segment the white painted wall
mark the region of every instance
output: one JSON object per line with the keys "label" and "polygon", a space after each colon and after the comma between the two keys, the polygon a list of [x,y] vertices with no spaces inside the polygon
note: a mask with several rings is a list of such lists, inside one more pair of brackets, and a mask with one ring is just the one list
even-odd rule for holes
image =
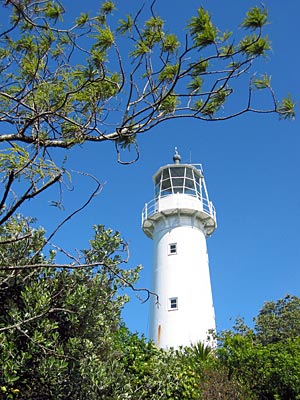
{"label": "white painted wall", "polygon": [[[152,236],[153,240],[153,281],[152,290],[159,295],[159,303],[156,305],[153,297],[150,313],[150,338],[161,348],[173,347],[177,348],[182,345],[188,345],[200,341],[208,344],[207,339],[208,330],[215,329],[215,320],[210,279],[205,233],[201,219],[193,210],[180,212],[180,208],[169,207],[164,203],[164,209],[173,208],[173,212],[169,214],[164,212],[156,214]],[[169,301],[170,297],[178,297],[178,310],[169,310]],[[169,255],[169,243],[177,243],[177,254]],[[169,200],[174,203],[174,195],[169,195]],[[203,206],[199,204],[194,208],[199,210]],[[167,198],[163,198],[166,203]]]}

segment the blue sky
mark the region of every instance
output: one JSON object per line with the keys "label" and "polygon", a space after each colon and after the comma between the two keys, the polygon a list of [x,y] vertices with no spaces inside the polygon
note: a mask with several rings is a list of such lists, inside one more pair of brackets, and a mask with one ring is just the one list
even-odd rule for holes
{"label": "blue sky", "polygon": [[[153,198],[152,176],[160,166],[171,162],[175,145],[179,150],[183,162],[202,163],[210,197],[217,210],[218,228],[207,242],[208,246],[213,294],[218,330],[230,328],[236,316],[243,316],[249,325],[265,301],[281,298],[287,293],[300,296],[300,229],[300,126],[299,117],[294,121],[279,121],[277,115],[261,115],[249,114],[233,120],[207,123],[198,121],[184,120],[170,121],[137,138],[142,156],[136,164],[125,166],[117,164],[115,149],[112,143],[85,145],[68,152],[68,165],[75,170],[83,170],[95,175],[105,184],[102,193],[94,199],[93,203],[63,229],[58,236],[69,247],[85,248],[92,235],[92,224],[102,224],[119,230],[130,246],[130,266],[144,265],[138,286],[150,288],[152,242],[141,231],[141,214],[144,203]],[[267,0],[263,3],[268,7],[271,24],[266,29],[272,43],[272,51],[268,59],[258,64],[259,72],[272,74],[272,85],[280,98],[290,92],[298,102],[300,95],[300,81],[299,77],[300,57],[298,49],[300,3],[294,0],[287,0],[283,3],[278,0]],[[211,12],[217,25],[222,29],[236,30],[247,9],[261,3],[247,0],[242,2],[209,0],[200,3]],[[184,2],[177,0],[157,0],[157,9],[171,30],[183,28],[200,4],[193,0]],[[132,292],[132,299],[123,312],[124,320],[131,330],[147,334],[148,327],[149,303],[141,304]],[[65,196],[65,206],[68,211],[81,202],[89,185],[75,176],[75,190]],[[39,223],[50,227],[53,210],[44,210],[42,203],[37,200],[31,203],[32,211],[39,216]],[[67,0],[74,11],[88,11],[99,6],[98,2],[89,0],[77,5]],[[128,6],[120,0],[118,7],[121,11],[129,12]],[[130,1],[132,7],[140,2]],[[62,211],[59,216],[65,216],[67,212]]]}

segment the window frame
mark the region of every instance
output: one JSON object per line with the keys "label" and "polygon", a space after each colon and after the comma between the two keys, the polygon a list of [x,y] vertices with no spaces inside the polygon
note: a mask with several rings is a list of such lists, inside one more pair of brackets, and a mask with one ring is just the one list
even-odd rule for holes
{"label": "window frame", "polygon": [[176,255],[177,253],[177,242],[171,242],[173,243],[169,243],[168,246],[168,255]]}
{"label": "window frame", "polygon": [[168,300],[168,311],[173,311],[178,310],[178,297],[170,297]]}

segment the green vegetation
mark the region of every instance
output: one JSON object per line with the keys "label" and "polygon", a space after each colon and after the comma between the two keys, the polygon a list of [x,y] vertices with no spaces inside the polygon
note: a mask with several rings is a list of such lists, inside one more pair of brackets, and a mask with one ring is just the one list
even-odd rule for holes
{"label": "green vegetation", "polygon": [[[29,221],[19,216],[2,226],[0,250],[1,259],[0,324],[0,369],[0,392],[3,399],[123,399],[210,400],[219,399],[298,399],[300,395],[300,345],[299,326],[300,298],[288,296],[276,302],[266,303],[255,320],[255,329],[250,329],[239,319],[234,330],[219,334],[219,347],[213,350],[205,347],[200,343],[191,347],[166,351],[157,349],[152,343],[129,332],[121,321],[120,315],[122,307],[128,299],[126,295],[118,295],[120,290],[136,282],[139,270],[123,270],[121,256],[124,244],[118,233],[96,226],[94,239],[90,241],[90,248],[81,252],[88,267],[55,266],[55,255],[52,251],[47,257],[40,252],[45,240],[43,230],[33,230],[29,228]],[[19,240],[10,240],[12,232],[18,232]],[[18,269],[12,267],[17,259],[19,263]]]}

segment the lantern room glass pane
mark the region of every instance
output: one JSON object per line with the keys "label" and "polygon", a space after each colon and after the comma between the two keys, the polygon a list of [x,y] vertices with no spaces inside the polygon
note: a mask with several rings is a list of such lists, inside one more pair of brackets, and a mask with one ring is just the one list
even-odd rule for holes
{"label": "lantern room glass pane", "polygon": [[171,183],[170,179],[169,179],[162,181],[161,189],[163,190],[166,189],[171,188]]}
{"label": "lantern room glass pane", "polygon": [[194,180],[193,180],[186,178],[185,179],[185,186],[184,190],[185,194],[187,194],[195,196],[196,194],[195,188],[195,184]]}
{"label": "lantern room glass pane", "polygon": [[165,196],[171,194],[172,194],[172,190],[173,189],[169,188],[165,190],[162,190],[161,192],[161,196]]}
{"label": "lantern room glass pane", "polygon": [[162,173],[162,179],[168,179],[169,177],[169,169],[167,168],[163,170]]}
{"label": "lantern room glass pane", "polygon": [[194,180],[188,179],[186,177],[185,182],[185,187],[195,189],[195,187]]}
{"label": "lantern room glass pane", "polygon": [[195,178],[193,176],[193,172],[191,168],[186,168],[186,177],[191,179]]}
{"label": "lantern room glass pane", "polygon": [[175,188],[175,186],[178,187],[183,187],[184,185],[184,178],[172,178],[172,183]]}
{"label": "lantern room glass pane", "polygon": [[161,174],[159,175],[155,178],[155,185],[158,185],[160,183],[161,179]]}
{"label": "lantern room glass pane", "polygon": [[171,176],[174,177],[184,177],[184,169],[186,168],[182,167],[172,167],[170,168]]}

